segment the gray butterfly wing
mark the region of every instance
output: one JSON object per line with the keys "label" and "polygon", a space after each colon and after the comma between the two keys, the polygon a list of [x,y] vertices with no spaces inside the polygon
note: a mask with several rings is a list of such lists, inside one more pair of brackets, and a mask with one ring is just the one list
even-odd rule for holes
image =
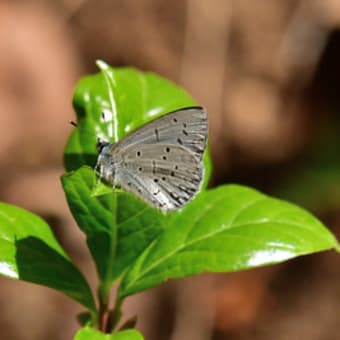
{"label": "gray butterfly wing", "polygon": [[134,144],[125,149],[114,150],[113,154],[113,158],[116,162],[115,171],[115,181],[114,185],[134,194],[148,203],[164,211],[169,211],[177,209],[181,207],[193,199],[201,187],[203,174],[203,168],[201,163],[190,150],[185,148],[180,145],[164,144]]}
{"label": "gray butterfly wing", "polygon": [[201,107],[191,107],[187,108],[183,108],[167,114],[145,125],[128,135],[115,145],[117,148],[124,149],[133,145],[142,144],[157,144],[180,145],[190,150],[198,160],[201,160],[206,146],[208,133],[208,128],[207,111]]}

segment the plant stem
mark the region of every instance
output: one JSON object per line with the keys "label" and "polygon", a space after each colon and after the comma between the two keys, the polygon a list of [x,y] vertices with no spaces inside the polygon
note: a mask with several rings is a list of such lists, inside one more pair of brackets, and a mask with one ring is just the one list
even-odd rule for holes
{"label": "plant stem", "polygon": [[114,308],[112,314],[112,321],[111,319],[112,325],[112,329],[114,329],[118,324],[120,320],[122,315],[121,308],[122,303],[122,299],[117,296],[116,299]]}
{"label": "plant stem", "polygon": [[110,293],[110,289],[106,289],[108,287],[100,286],[98,291],[99,309],[98,328],[102,331],[106,333],[110,333],[111,329],[110,325],[112,324],[110,318],[109,307]]}

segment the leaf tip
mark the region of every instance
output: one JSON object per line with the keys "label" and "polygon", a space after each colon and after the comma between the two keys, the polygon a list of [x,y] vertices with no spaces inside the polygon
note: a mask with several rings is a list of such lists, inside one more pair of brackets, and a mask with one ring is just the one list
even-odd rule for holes
{"label": "leaf tip", "polygon": [[96,64],[100,70],[107,70],[109,67],[109,65],[102,60],[98,59],[97,61],[96,59]]}
{"label": "leaf tip", "polygon": [[336,242],[334,246],[334,250],[338,253],[340,253],[340,245],[336,239]]}
{"label": "leaf tip", "polygon": [[95,185],[94,186],[91,191],[91,195],[92,197],[96,197],[108,194],[112,194],[112,188],[109,187],[101,182],[100,182]]}

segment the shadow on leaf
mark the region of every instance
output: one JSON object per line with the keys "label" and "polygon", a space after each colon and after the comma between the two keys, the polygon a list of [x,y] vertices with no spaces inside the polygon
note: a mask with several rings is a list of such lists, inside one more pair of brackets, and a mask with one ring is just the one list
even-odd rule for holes
{"label": "shadow on leaf", "polygon": [[22,280],[46,286],[61,291],[72,298],[91,309],[95,308],[90,289],[82,274],[68,258],[49,246],[49,245],[35,237],[28,237],[15,241],[16,253],[16,261],[19,277]]}
{"label": "shadow on leaf", "polygon": [[67,171],[74,171],[81,167],[81,166],[86,165],[91,166],[89,167],[94,168],[96,164],[97,158],[97,154],[81,153],[65,153],[64,156],[64,161]]}

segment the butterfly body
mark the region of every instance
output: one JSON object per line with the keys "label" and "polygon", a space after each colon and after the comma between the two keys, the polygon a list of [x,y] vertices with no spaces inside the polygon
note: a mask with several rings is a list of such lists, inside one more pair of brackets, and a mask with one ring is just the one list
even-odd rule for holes
{"label": "butterfly body", "polygon": [[163,211],[170,211],[178,209],[193,199],[201,187],[204,171],[202,159],[206,145],[208,128],[206,110],[200,107],[190,107],[169,113],[149,123],[134,131],[118,142],[114,144],[98,140],[97,147],[99,154],[96,168],[100,177],[113,186],[132,193],[151,205]]}

